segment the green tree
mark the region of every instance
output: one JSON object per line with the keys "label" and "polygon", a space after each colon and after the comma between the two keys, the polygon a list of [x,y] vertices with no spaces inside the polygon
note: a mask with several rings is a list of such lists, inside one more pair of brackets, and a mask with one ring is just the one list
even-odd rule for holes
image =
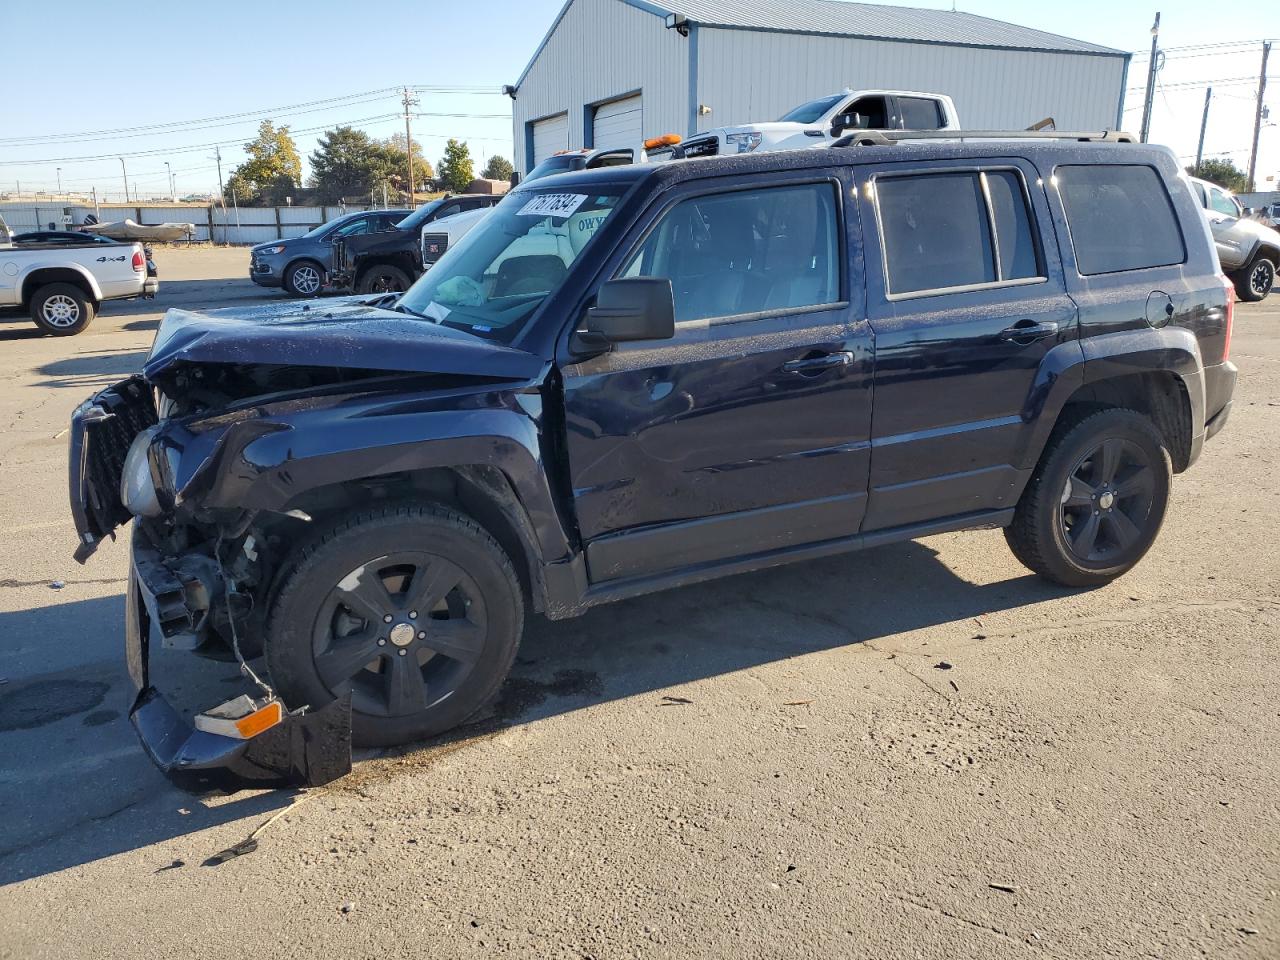
{"label": "green tree", "polygon": [[494,155],[489,158],[481,176],[487,179],[502,180],[509,180],[514,170],[512,163],[502,156]]}
{"label": "green tree", "polygon": [[471,156],[467,143],[450,138],[447,142],[444,154],[440,162],[438,179],[443,187],[450,192],[463,192],[475,177]]}
{"label": "green tree", "polygon": [[[423,147],[419,141],[413,140],[414,177],[416,183],[434,177],[434,171],[430,162],[426,159]],[[405,143],[406,138],[403,134],[397,133],[384,141],[384,145],[395,154],[398,161],[402,176],[407,176],[407,171]]]}
{"label": "green tree", "polygon": [[310,185],[316,189],[322,202],[331,203],[346,198],[366,199],[371,193],[378,195],[384,186],[391,192],[399,192],[398,162],[404,158],[388,145],[371,139],[366,133],[347,126],[340,126],[324,132],[319,140],[317,148],[310,156],[311,174]]}
{"label": "green tree", "polygon": [[250,158],[233,170],[226,191],[226,200],[231,201],[231,188],[235,188],[238,202],[280,204],[300,186],[302,167],[296,144],[290,135],[288,125],[277,127],[269,120],[263,120],[260,124],[257,138],[243,147]]}
{"label": "green tree", "polygon": [[1212,158],[1203,160],[1198,166],[1190,166],[1185,169],[1191,175],[1216,184],[1234,192],[1249,192],[1247,172],[1240,170],[1231,160]]}

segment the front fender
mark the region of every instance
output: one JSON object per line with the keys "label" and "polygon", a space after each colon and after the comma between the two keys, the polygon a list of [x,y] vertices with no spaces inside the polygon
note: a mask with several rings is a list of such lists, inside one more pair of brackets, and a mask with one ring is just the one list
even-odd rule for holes
{"label": "front fender", "polygon": [[[537,394],[494,394],[472,398],[480,406],[469,409],[392,401],[351,411],[333,408],[239,422],[211,442],[187,446],[177,480],[181,499],[204,508],[284,511],[303,494],[321,487],[423,469],[486,466],[497,468],[508,478],[530,519],[544,562],[564,559],[570,544],[551,490],[539,440],[541,401]],[[193,453],[198,463],[187,462]]]}

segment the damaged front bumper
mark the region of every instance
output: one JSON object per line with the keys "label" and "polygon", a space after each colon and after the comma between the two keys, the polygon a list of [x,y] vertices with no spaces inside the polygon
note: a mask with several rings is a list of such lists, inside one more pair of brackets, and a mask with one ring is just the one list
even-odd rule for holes
{"label": "damaged front bumper", "polygon": [[[140,572],[138,563],[131,561],[126,598],[125,641],[127,668],[136,694],[128,715],[148,755],[175,785],[191,792],[323,785],[343,776],[351,770],[351,724],[349,695],[313,711],[287,712],[279,722],[246,740],[197,729],[172,707],[151,683],[149,658],[152,641],[160,639],[159,616],[163,608],[172,616],[176,602],[172,593],[164,593],[172,584],[149,582]],[[153,563],[147,573],[155,577]]]}

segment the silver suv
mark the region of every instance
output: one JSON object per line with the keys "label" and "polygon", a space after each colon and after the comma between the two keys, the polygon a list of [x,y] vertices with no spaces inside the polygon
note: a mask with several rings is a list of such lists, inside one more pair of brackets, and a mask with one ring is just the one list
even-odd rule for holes
{"label": "silver suv", "polygon": [[1209,222],[1223,271],[1233,281],[1241,300],[1260,301],[1267,297],[1274,285],[1277,268],[1280,264],[1280,233],[1256,220],[1245,217],[1242,205],[1231,192],[1213,183],[1188,176],[1194,195],[1204,209]]}

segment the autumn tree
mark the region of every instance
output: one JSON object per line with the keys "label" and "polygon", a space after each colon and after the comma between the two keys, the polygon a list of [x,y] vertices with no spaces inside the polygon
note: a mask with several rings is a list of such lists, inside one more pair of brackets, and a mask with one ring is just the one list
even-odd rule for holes
{"label": "autumn tree", "polygon": [[481,174],[485,179],[502,180],[509,180],[514,171],[512,163],[502,156],[494,155],[489,158]]}
{"label": "autumn tree", "polygon": [[456,193],[464,191],[475,177],[471,155],[467,144],[451,138],[447,142],[444,154],[439,165],[438,179],[445,190]]}
{"label": "autumn tree", "polygon": [[277,127],[269,120],[264,120],[259,124],[258,136],[243,147],[250,158],[232,171],[225,193],[226,199],[231,202],[234,189],[236,201],[244,203],[280,204],[300,186],[302,170],[300,157],[287,125]]}

